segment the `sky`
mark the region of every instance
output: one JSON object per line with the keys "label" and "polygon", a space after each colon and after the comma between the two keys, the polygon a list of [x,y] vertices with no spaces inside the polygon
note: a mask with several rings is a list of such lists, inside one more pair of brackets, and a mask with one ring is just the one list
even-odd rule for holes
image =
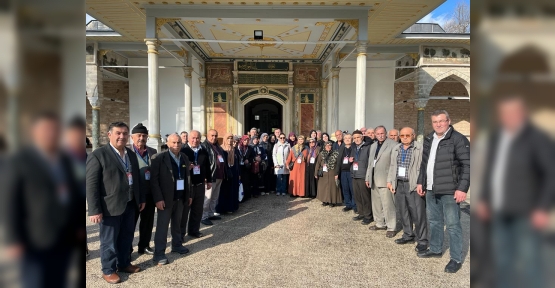
{"label": "sky", "polygon": [[437,23],[442,27],[451,17],[455,7],[460,2],[466,2],[470,7],[470,0],[448,0],[427,15],[417,22],[420,23]]}
{"label": "sky", "polygon": [[[417,22],[422,23],[438,23],[441,27],[449,20],[454,9],[457,4],[461,1],[466,2],[470,7],[470,0],[447,0],[447,1],[431,12],[420,20]],[[95,19],[87,14],[86,17],[86,24],[91,20]]]}

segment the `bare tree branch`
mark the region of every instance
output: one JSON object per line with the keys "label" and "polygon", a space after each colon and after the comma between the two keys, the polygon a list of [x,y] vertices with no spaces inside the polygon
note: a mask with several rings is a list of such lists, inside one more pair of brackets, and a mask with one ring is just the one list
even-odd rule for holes
{"label": "bare tree branch", "polygon": [[470,9],[466,2],[460,1],[454,9],[451,19],[447,21],[444,25],[444,30],[448,33],[469,33],[470,29]]}

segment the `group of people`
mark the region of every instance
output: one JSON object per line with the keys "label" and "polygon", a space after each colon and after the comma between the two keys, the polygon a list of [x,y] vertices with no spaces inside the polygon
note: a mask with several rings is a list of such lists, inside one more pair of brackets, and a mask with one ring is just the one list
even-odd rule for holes
{"label": "group of people", "polygon": [[[278,128],[271,134],[261,133],[255,127],[242,137],[228,133],[218,142],[218,131],[209,129],[205,141],[201,143],[201,133],[196,130],[168,135],[166,143],[168,149],[159,153],[146,145],[149,130],[140,123],[131,129],[132,146],[128,148],[129,128],[125,123],[115,122],[110,125],[108,135],[110,143],[92,152],[87,159],[86,188],[90,221],[100,225],[100,248],[103,277],[109,283],[121,282],[117,272],[136,273],[141,268],[130,263],[134,231],[140,216],[138,254],[153,254],[153,261],[159,265],[169,264],[166,256],[167,232],[171,222],[171,252],[185,254],[190,251],[183,245],[186,235],[197,238],[202,237],[201,224],[211,225],[225,214],[237,211],[241,202],[273,193],[278,196],[317,198],[325,206],[333,207],[344,204],[343,212],[354,210],[356,216],[352,219],[366,225],[375,222],[370,231],[386,230],[386,236],[392,238],[398,233],[397,218],[402,224],[403,236],[394,241],[398,244],[417,242],[416,250],[418,257],[441,257],[442,251],[444,223],[449,234],[451,260],[444,271],[454,273],[460,269],[462,260],[462,232],[459,205],[466,197],[470,180],[470,152],[468,139],[451,127],[448,112],[441,110],[432,114],[433,133],[425,137],[423,144],[415,141],[415,131],[409,127],[388,132],[384,126],[368,129],[363,128],[352,133],[337,130],[333,142],[328,134],[312,130],[307,137],[291,133],[287,136]],[[153,248],[150,247],[155,209],[158,214]]]}

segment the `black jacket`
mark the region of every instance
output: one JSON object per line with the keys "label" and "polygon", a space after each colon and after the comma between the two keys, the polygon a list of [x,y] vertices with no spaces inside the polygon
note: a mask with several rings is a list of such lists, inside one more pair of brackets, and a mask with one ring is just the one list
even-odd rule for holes
{"label": "black jacket", "polygon": [[[467,138],[450,126],[450,130],[446,133],[444,138],[439,142],[436,154],[436,159],[434,167],[433,190],[435,194],[454,194],[455,190],[459,190],[467,193],[470,185],[470,144]],[[423,184],[423,189],[427,189],[427,168],[428,160],[430,155],[434,132],[425,137],[423,145],[423,152],[420,173],[417,184]]]}
{"label": "black jacket", "polygon": [[[205,140],[205,141],[201,143],[202,149],[203,149],[208,152],[210,167],[211,174],[211,178],[214,182],[217,165],[217,160],[218,162],[217,156],[212,148],[212,144]],[[221,148],[219,144],[216,144],[216,149],[219,149],[224,160],[224,169],[228,166],[226,157],[224,157],[223,149]],[[224,179],[226,176],[226,171],[223,171]]]}
{"label": "black jacket", "polygon": [[[547,210],[552,207],[555,201],[555,155],[554,144],[545,133],[530,124],[526,124],[509,149],[504,178],[503,200],[500,213],[508,215],[516,215],[525,216],[537,209]],[[490,140],[491,144],[489,148],[482,193],[480,197],[487,204],[491,204],[492,193],[491,178],[493,173],[492,169],[496,159],[496,152],[500,137],[500,132],[494,134]]]}
{"label": "black jacket", "polygon": [[[155,203],[161,201],[165,202],[166,209],[170,209],[174,200],[175,186],[176,180],[174,176],[172,164],[173,160],[169,150],[154,155],[151,160],[152,164],[151,168],[152,172],[151,185],[152,196]],[[184,161],[184,167],[180,170],[182,179],[186,180],[185,181],[183,195],[183,200],[186,203],[191,196],[190,191],[190,173],[189,169],[190,163],[187,156],[181,152],[181,156]]]}
{"label": "black jacket", "polygon": [[[212,182],[212,173],[209,159],[209,155],[207,151],[202,147],[198,152],[197,158],[197,162],[200,167],[200,174],[195,176],[192,170],[190,172],[191,177],[191,181],[193,185],[202,183],[206,180],[207,184]],[[194,152],[191,147],[187,143],[180,151],[185,154],[191,163],[195,164],[195,159]]]}
{"label": "black jacket", "polygon": [[351,174],[352,178],[357,179],[366,179],[366,174],[368,167],[369,160],[370,144],[366,142],[362,142],[360,150],[358,156],[358,162],[356,159],[357,146],[354,142],[351,146],[351,153],[350,157],[356,158],[352,163],[357,162],[358,165],[358,170],[356,171],[353,170],[353,166],[351,164]]}

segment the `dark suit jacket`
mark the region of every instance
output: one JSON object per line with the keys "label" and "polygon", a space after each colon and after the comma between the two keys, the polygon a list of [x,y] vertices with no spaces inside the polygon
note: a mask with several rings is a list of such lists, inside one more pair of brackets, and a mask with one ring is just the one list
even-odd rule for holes
{"label": "dark suit jacket", "polygon": [[67,197],[64,203],[59,196],[60,188],[56,183],[54,171],[36,148],[25,148],[7,160],[1,176],[5,177],[1,182],[3,208],[6,218],[6,227],[5,239],[8,244],[24,244],[25,249],[33,251],[47,249],[57,245],[68,246],[69,241],[76,240],[77,230],[84,228],[81,218],[76,215],[83,213],[83,202],[82,189],[78,183],[70,156],[62,153],[60,157],[60,168],[66,187]]}
{"label": "dark suit jacket", "polygon": [[[506,169],[503,181],[504,183],[504,199],[500,212],[504,214],[526,216],[534,210],[539,209],[547,210],[555,204],[555,154],[554,143],[546,135],[531,124],[527,124],[511,145],[509,149]],[[481,197],[487,204],[491,204],[492,193],[491,178],[493,174],[493,166],[496,160],[496,150],[498,147],[500,136],[500,131],[492,135],[488,155],[484,187]]]}
{"label": "dark suit jacket", "polygon": [[[103,214],[103,216],[117,216],[123,214],[127,206],[129,185],[126,173],[113,149],[109,143],[89,154],[86,165],[86,191],[89,210],[89,215]],[[141,203],[145,203],[145,191],[144,186],[140,185],[140,175],[137,157],[133,157],[135,152],[126,147],[128,153],[132,168],[134,200],[138,208]]]}
{"label": "dark suit jacket", "polygon": [[[212,183],[212,173],[209,160],[209,155],[207,151],[203,148],[201,148],[198,153],[197,158],[197,162],[200,167],[200,175],[193,175],[192,169],[190,170],[191,180],[191,184],[195,184],[204,183],[204,179],[208,183]],[[185,154],[191,163],[193,163],[195,159],[194,155],[194,151],[191,149],[189,145],[185,145],[180,151]]]}
{"label": "dark suit jacket", "polygon": [[[167,209],[171,209],[173,203],[175,188],[175,182],[172,165],[172,161],[174,161],[169,153],[171,153],[170,150],[154,155],[151,160],[152,164],[151,169],[151,190],[154,202],[164,201]],[[185,181],[184,185],[183,200],[187,200],[191,197],[190,190],[191,181],[190,180],[190,169],[189,171],[190,162],[185,154],[180,152],[181,156],[185,163],[185,168],[180,170],[182,177]]]}

